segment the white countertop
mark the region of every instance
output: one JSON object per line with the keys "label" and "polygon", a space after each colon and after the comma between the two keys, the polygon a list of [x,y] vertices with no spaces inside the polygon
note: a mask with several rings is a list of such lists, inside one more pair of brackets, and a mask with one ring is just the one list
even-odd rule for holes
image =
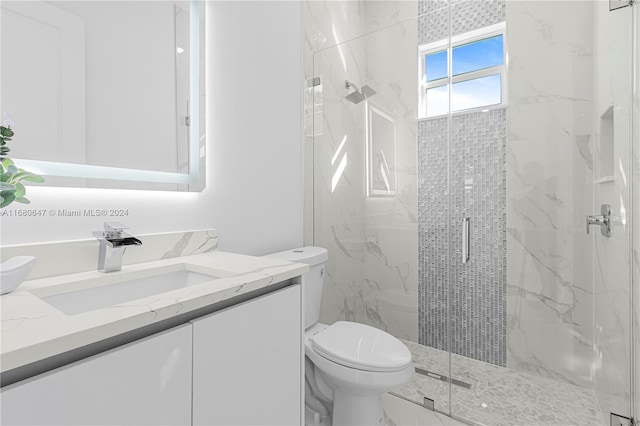
{"label": "white countertop", "polygon": [[[277,259],[248,256],[215,251],[210,253],[179,257],[126,266],[121,271],[104,274],[92,271],[26,281],[12,293],[0,296],[1,333],[0,342],[0,373],[20,367],[143,327],[256,290],[302,275],[308,271],[308,265],[284,262]],[[144,277],[151,268],[168,267],[181,263],[189,264],[201,271],[222,278],[108,307],[74,315],[64,314],[38,297],[72,290],[75,283],[93,280],[102,282],[106,279],[111,283]]]}

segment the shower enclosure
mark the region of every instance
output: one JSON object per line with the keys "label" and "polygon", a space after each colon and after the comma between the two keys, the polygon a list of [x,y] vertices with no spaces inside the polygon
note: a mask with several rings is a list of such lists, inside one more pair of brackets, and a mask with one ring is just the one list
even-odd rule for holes
{"label": "shower enclosure", "polygon": [[306,74],[308,81],[305,103],[307,181],[306,242],[329,249],[321,321],[329,323],[342,319],[371,324],[404,340],[413,353],[417,371],[413,382],[393,392],[398,396],[473,423],[493,425],[609,425],[611,416],[622,423],[634,414],[633,368],[638,344],[634,329],[638,292],[633,276],[640,262],[633,243],[637,213],[638,135],[634,131],[633,88],[637,83],[637,6],[623,1],[422,0],[412,1],[309,1],[305,2]]}

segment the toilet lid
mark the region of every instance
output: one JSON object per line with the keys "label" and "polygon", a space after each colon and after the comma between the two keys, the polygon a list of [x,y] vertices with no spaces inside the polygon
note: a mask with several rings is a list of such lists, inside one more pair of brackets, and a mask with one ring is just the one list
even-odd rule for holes
{"label": "toilet lid", "polygon": [[312,346],[316,353],[334,362],[349,367],[369,371],[399,371],[411,363],[411,354],[407,347],[396,338],[385,332],[370,326],[352,322],[338,321],[312,337]]}

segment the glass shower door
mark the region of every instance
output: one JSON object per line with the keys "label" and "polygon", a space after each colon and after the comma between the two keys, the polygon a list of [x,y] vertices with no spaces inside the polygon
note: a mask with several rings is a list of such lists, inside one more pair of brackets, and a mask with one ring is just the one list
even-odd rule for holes
{"label": "glass shower door", "polygon": [[[313,124],[314,202],[313,244],[329,248],[321,321],[329,323],[339,320],[357,321],[376,327],[402,339],[412,352],[417,374],[411,383],[393,391],[397,395],[421,405],[433,403],[433,408],[449,413],[449,356],[447,350],[447,288],[444,279],[447,273],[448,231],[446,207],[430,218],[430,223],[419,222],[419,205],[434,203],[448,193],[447,177],[437,183],[429,200],[418,197],[418,186],[427,184],[418,174],[419,163],[427,158],[419,154],[418,133],[425,131],[418,123],[417,22],[414,18],[314,52],[314,120]],[[418,286],[419,277],[438,279],[437,297],[427,299]],[[424,352],[420,334],[429,326],[436,330],[439,347]],[[438,167],[446,167],[446,132],[437,149],[441,157]],[[426,302],[439,315],[421,319],[418,314]],[[383,2],[367,2],[368,13],[375,14],[373,8],[385,6]],[[428,249],[435,258],[425,261],[427,255],[424,249]]]}
{"label": "glass shower door", "polygon": [[[610,12],[608,1],[506,1],[499,12],[489,7],[491,2],[481,2],[475,21],[493,25],[492,20],[503,21],[506,68],[500,105],[450,113],[451,203],[451,293],[450,326],[452,343],[451,374],[469,386],[451,387],[451,414],[488,425],[553,424],[609,425],[610,412],[630,418],[631,390],[631,232],[631,146],[632,30],[631,7]],[[469,11],[452,2],[448,7],[452,24],[448,48],[455,53],[456,45],[469,46],[482,28],[465,33],[455,27]],[[601,205],[611,206],[611,236],[602,234],[599,226],[591,226],[587,235],[586,215],[601,215]],[[452,89],[451,97],[469,95]],[[471,36],[469,44],[460,39]]]}

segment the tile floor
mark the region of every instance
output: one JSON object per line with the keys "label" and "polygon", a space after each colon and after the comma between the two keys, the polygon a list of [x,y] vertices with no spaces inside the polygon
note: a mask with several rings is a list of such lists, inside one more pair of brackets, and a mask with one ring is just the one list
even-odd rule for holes
{"label": "tile floor", "polygon": [[[472,385],[469,389],[454,384],[449,395],[448,383],[441,380],[420,374],[416,374],[411,382],[391,392],[401,397],[422,404],[424,396],[433,399],[436,410],[444,412],[449,411],[449,398],[451,398],[451,412],[454,416],[488,426],[511,426],[515,425],[532,426],[546,425],[561,426],[575,425],[582,426],[599,426],[608,425],[599,409],[593,393],[586,389],[460,356],[452,355],[452,377]],[[412,353],[416,367],[442,374],[448,375],[448,353],[435,349],[405,341]],[[403,418],[398,424],[431,424],[429,423],[414,423]],[[417,410],[428,411],[420,406],[416,406]],[[431,423],[437,425],[450,423]]]}

